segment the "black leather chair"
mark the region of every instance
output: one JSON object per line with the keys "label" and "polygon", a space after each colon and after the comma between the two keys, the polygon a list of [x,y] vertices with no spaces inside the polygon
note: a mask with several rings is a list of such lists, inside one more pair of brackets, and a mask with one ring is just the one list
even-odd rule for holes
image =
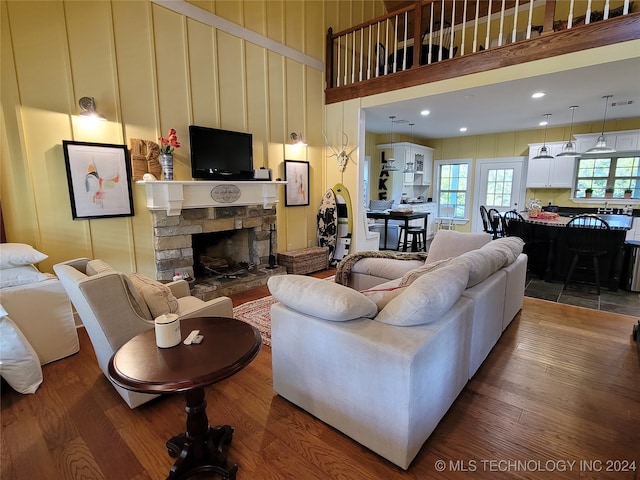
{"label": "black leather chair", "polygon": [[600,259],[607,256],[606,239],[602,232],[609,230],[609,226],[607,222],[594,215],[580,215],[571,219],[566,226],[567,230],[565,235],[568,252],[573,255],[568,273],[563,286],[563,292],[571,281],[574,274],[577,269],[584,270],[590,270],[589,262],[592,262],[592,266],[598,295],[600,295]]}

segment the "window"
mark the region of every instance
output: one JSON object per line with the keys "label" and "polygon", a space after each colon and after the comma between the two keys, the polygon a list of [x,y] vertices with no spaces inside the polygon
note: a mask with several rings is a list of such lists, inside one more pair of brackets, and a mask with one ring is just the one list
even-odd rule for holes
{"label": "window", "polygon": [[506,168],[502,169],[490,169],[488,173],[487,188],[487,192],[484,204],[487,205],[501,207],[509,207],[512,203],[513,181],[513,168]]}
{"label": "window", "polygon": [[625,155],[620,157],[613,156],[605,158],[579,158],[578,163],[578,170],[575,187],[576,191],[575,198],[586,198],[586,189],[592,189],[592,198],[640,198],[640,155]]}
{"label": "window", "polygon": [[457,218],[461,219],[468,218],[468,209],[469,199],[468,195],[470,167],[470,161],[439,161],[435,162],[437,170],[437,181],[438,217],[452,217],[451,212],[453,212],[453,218]]}

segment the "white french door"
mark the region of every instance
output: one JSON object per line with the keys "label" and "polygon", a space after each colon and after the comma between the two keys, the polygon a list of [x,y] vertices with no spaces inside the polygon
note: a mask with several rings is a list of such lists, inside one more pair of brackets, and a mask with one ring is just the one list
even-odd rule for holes
{"label": "white french door", "polygon": [[524,198],[525,192],[523,179],[523,170],[525,157],[509,157],[505,158],[485,159],[477,159],[476,166],[474,197],[474,205],[472,213],[472,232],[479,232],[483,230],[479,209],[480,205],[484,205],[487,209],[494,208],[501,212],[514,209],[519,210],[524,208]]}

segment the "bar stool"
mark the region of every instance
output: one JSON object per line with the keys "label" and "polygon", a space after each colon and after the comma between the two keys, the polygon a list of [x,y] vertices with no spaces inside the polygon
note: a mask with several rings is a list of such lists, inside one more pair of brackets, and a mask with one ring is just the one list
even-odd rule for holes
{"label": "bar stool", "polygon": [[419,251],[426,252],[426,234],[428,218],[428,214],[424,218],[423,226],[419,227],[413,227],[409,226],[405,231],[404,225],[400,225],[397,250],[400,250],[401,241],[404,234],[404,244],[406,245],[411,244],[411,251]]}
{"label": "bar stool", "polygon": [[[562,291],[564,291],[571,280],[574,273],[577,268],[580,259],[592,262],[596,286],[598,295],[600,295],[599,261],[601,257],[606,257],[608,253],[606,245],[605,238],[600,232],[611,229],[607,222],[594,215],[585,214],[574,217],[566,224],[567,231],[566,238],[568,252],[573,255],[569,271],[565,280]],[[582,270],[590,269],[587,265],[583,265]]]}

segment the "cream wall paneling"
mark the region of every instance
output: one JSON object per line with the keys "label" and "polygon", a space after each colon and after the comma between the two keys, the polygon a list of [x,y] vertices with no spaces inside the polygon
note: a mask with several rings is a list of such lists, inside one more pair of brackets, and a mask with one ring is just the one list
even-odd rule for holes
{"label": "cream wall paneling", "polygon": [[[575,174],[575,157],[561,157],[549,159],[534,159],[543,145],[542,143],[529,144],[529,158],[528,162],[526,188],[572,188]],[[554,157],[562,152],[562,147],[567,142],[547,142],[546,146],[550,155]]]}

